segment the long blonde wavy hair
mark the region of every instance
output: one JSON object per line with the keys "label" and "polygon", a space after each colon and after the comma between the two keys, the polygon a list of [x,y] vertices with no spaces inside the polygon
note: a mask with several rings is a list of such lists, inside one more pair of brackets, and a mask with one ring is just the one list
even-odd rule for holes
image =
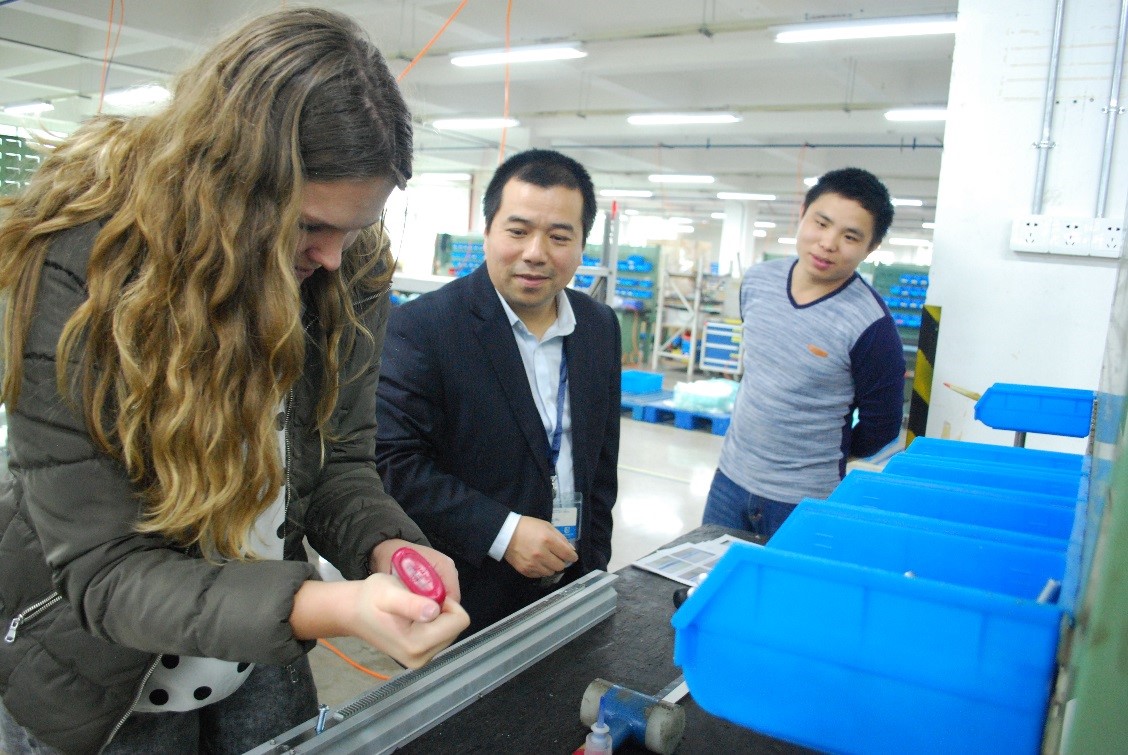
{"label": "long blonde wavy hair", "polygon": [[[257,516],[274,500],[284,480],[275,425],[277,409],[301,374],[307,348],[315,350],[325,366],[316,419],[324,443],[339,392],[339,366],[365,331],[359,310],[388,288],[392,270],[390,253],[378,230],[365,231],[345,253],[339,271],[320,270],[299,287],[294,274],[303,182],[389,177],[402,187],[411,174],[412,130],[409,111],[380,53],[347,17],[319,9],[287,9],[255,19],[222,41],[176,79],[168,108],[153,116],[93,119],[52,150],[23,194],[5,202],[7,215],[0,224],[0,288],[9,298],[4,323],[2,399],[16,408],[23,374],[23,358],[44,261],[55,233],[93,221],[104,223],[90,254],[86,300],[67,322],[58,344],[57,375],[61,394],[81,398],[85,419],[96,444],[122,462],[141,492],[145,512],[137,528],[234,559],[247,553],[248,535]],[[82,354],[76,376],[66,374],[70,354]],[[316,323],[317,342],[308,341],[302,321]]]}

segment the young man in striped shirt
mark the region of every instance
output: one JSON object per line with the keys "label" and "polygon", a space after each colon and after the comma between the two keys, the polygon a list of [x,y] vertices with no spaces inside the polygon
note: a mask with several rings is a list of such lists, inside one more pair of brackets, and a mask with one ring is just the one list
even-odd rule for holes
{"label": "young man in striped shirt", "polygon": [[[847,458],[871,456],[898,436],[902,420],[905,365],[902,344],[894,322],[880,295],[855,272],[863,260],[880,244],[893,219],[893,208],[887,188],[872,174],[856,167],[827,172],[805,196],[797,238],[798,259],[788,258],[756,264],[746,272],[740,294],[743,323],[743,375],[732,418],[706,505],[703,522],[745,529],[770,538],[802,498],[826,498],[843,477]],[[859,422],[852,424],[856,408]]]}

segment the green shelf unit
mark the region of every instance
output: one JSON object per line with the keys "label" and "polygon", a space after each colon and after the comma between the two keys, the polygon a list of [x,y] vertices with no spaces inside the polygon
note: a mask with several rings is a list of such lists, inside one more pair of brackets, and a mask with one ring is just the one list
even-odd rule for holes
{"label": "green shelf unit", "polygon": [[434,274],[461,277],[471,274],[484,260],[484,241],[481,235],[466,235],[436,234],[433,268]]}
{"label": "green shelf unit", "polygon": [[590,293],[601,301],[607,299],[609,304],[616,310],[621,330],[621,353],[624,364],[645,364],[649,357],[657,289],[657,279],[661,248],[656,246],[636,247],[619,247],[614,264],[615,294],[611,297],[605,297],[606,288],[599,285],[605,274],[606,262],[602,244],[588,244],[584,251],[582,263],[572,283],[573,288]]}
{"label": "green shelf unit", "polygon": [[892,315],[903,343],[906,361],[905,412],[907,416],[912,393],[912,385],[915,375],[916,354],[919,342],[921,322],[929,283],[929,266],[899,264],[887,265],[874,265],[864,264],[858,271],[871,278],[874,289],[882,296]]}
{"label": "green shelf unit", "polygon": [[16,136],[0,134],[0,195],[5,196],[14,194],[26,187],[32,175],[41,162],[41,156],[25,139]]}
{"label": "green shelf unit", "polygon": [[919,330],[929,282],[929,268],[926,266],[894,264],[896,265],[879,265],[871,267],[873,287],[882,296],[896,323],[906,350],[906,357],[914,356],[919,339]]}
{"label": "green shelf unit", "polygon": [[624,363],[644,365],[649,364],[653,338],[652,334],[655,320],[655,310],[657,305],[659,268],[661,257],[661,248],[657,246],[640,247],[620,247],[616,269],[616,286],[612,304],[617,311],[622,332],[622,351]]}

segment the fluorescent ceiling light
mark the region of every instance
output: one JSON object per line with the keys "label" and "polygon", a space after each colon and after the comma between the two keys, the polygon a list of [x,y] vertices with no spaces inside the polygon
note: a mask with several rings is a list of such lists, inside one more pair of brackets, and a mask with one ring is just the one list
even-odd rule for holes
{"label": "fluorescent ceiling light", "polygon": [[668,218],[668,221],[675,224],[692,224],[693,220],[687,217],[673,216]]}
{"label": "fluorescent ceiling light", "polygon": [[752,235],[758,238],[763,238],[767,236],[767,231],[762,229],[754,229]]}
{"label": "fluorescent ceiling light", "polygon": [[891,202],[893,206],[900,206],[919,207],[923,206],[923,201],[919,199],[891,198]]}
{"label": "fluorescent ceiling light", "polygon": [[713,212],[710,216],[712,219],[723,220],[727,217],[724,212]]}
{"label": "fluorescent ceiling light", "polygon": [[777,199],[776,195],[772,194],[746,193],[738,192],[720,192],[716,195],[718,199],[726,200],[749,201],[772,201]]}
{"label": "fluorescent ceiling light", "polygon": [[55,107],[49,102],[41,101],[39,102],[25,103],[7,106],[2,109],[5,114],[21,116],[36,115],[48,112],[53,111]]}
{"label": "fluorescent ceiling light", "polygon": [[713,124],[729,124],[738,122],[742,120],[739,116],[729,113],[658,113],[654,114],[638,114],[629,116],[627,120],[630,125],[642,126],[651,125],[690,125]]}
{"label": "fluorescent ceiling light", "polygon": [[655,192],[648,190],[605,189],[599,191],[599,195],[603,197],[614,198],[652,198]]}
{"label": "fluorescent ceiling light", "polygon": [[866,39],[943,34],[954,34],[956,30],[956,17],[953,13],[928,16],[912,16],[877,19],[803,24],[774,27],[775,41],[779,43],[790,43]]}
{"label": "fluorescent ceiling light", "polygon": [[144,85],[106,93],[103,99],[105,103],[115,107],[125,108],[152,105],[164,102],[171,98],[171,93],[166,87],[156,84]]}
{"label": "fluorescent ceiling light", "polygon": [[776,223],[769,221],[754,221],[754,228],[763,228],[763,229],[776,227]]}
{"label": "fluorescent ceiling light", "polygon": [[805,177],[803,180],[804,185],[808,187],[812,187],[819,182],[819,176],[812,176],[810,177]]}
{"label": "fluorescent ceiling light", "polygon": [[512,118],[453,118],[434,120],[431,124],[433,128],[440,130],[456,130],[460,131],[471,130],[484,130],[508,128],[519,125],[519,121]]}
{"label": "fluorescent ceiling light", "polygon": [[583,58],[588,54],[575,43],[554,44],[517,47],[507,49],[495,49],[451,54],[450,63],[460,67],[472,67],[514,63],[537,62]]}
{"label": "fluorescent ceiling light", "polygon": [[792,237],[778,237],[778,243],[788,245],[796,245],[796,238]]}
{"label": "fluorescent ceiling light", "polygon": [[946,121],[946,108],[910,108],[908,109],[892,109],[884,113],[886,119],[891,121],[912,122],[939,121]]}
{"label": "fluorescent ceiling light", "polygon": [[936,227],[935,222],[930,222],[926,221],[921,224],[923,229],[935,229]]}
{"label": "fluorescent ceiling light", "polygon": [[675,183],[698,184],[709,184],[714,182],[715,178],[710,175],[670,174],[650,174],[649,181],[656,183]]}
{"label": "fluorescent ceiling light", "polygon": [[630,216],[635,216],[639,215],[639,211],[635,209],[627,209],[623,210],[623,214]]}
{"label": "fluorescent ceiling light", "polygon": [[919,247],[924,246],[931,246],[931,242],[923,239],[905,238],[898,238],[889,238],[887,242],[891,245],[906,246],[915,246]]}
{"label": "fluorescent ceiling light", "polygon": [[694,226],[685,224],[674,224],[671,229],[676,233],[683,233],[687,234],[695,232]]}

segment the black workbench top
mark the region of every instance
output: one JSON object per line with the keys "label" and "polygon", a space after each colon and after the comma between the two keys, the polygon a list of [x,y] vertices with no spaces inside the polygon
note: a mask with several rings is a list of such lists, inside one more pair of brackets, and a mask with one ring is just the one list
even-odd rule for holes
{"label": "black workbench top", "polygon": [[[613,585],[618,595],[616,613],[397,752],[421,755],[450,755],[468,753],[569,755],[582,744],[589,729],[579,721],[580,701],[589,683],[599,677],[646,694],[655,694],[681,674],[673,662],[674,631],[669,621],[674,611],[672,596],[680,584],[630,565],[618,571]],[[677,752],[686,755],[701,753],[801,753],[809,751],[733,724],[701,710],[688,695],[679,703],[686,711],[686,731]],[[751,534],[707,524],[670,543],[701,542],[726,533],[752,540]],[[617,749],[615,753],[646,753],[641,745],[630,744]]]}

